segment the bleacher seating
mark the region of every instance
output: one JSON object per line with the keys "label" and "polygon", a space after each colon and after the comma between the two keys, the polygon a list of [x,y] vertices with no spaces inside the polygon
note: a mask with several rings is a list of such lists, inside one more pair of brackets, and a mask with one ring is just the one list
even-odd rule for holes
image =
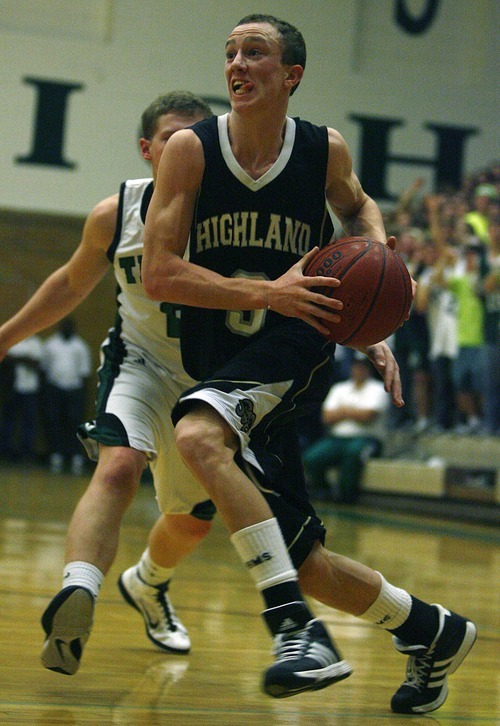
{"label": "bleacher seating", "polygon": [[412,436],[408,433],[394,432],[390,437],[383,459],[370,459],[365,466],[362,485],[362,501],[369,501],[399,509],[415,509],[438,514],[451,514],[458,513],[464,516],[485,521],[500,521],[500,441],[499,437],[471,436],[467,437],[450,434]]}

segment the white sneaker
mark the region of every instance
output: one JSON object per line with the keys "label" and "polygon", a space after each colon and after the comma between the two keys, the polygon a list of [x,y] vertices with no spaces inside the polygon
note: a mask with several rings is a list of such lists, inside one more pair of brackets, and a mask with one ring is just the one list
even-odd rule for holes
{"label": "white sneaker", "polygon": [[188,653],[191,645],[187,630],[177,616],[167,594],[169,582],[156,586],[147,585],[140,577],[136,565],[122,572],[118,580],[118,587],[125,601],[137,610],[143,617],[148,638],[158,647],[163,650],[174,653]]}
{"label": "white sneaker", "polygon": [[86,588],[75,586],[71,586],[63,589],[53,598],[43,614],[41,620],[46,636],[42,652],[41,659],[45,668],[68,675],[73,675],[78,670],[83,649],[89,637],[93,622],[94,598]]}

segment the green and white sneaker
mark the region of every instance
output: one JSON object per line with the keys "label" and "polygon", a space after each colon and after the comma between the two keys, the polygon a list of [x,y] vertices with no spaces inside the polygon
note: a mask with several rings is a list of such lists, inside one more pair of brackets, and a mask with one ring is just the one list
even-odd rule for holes
{"label": "green and white sneaker", "polygon": [[91,592],[84,587],[72,586],[61,590],[52,600],[42,616],[41,622],[46,634],[46,638],[42,650],[41,659],[45,668],[68,675],[73,675],[78,670],[83,649],[89,637],[93,622],[94,598]]}
{"label": "green and white sneaker", "polygon": [[147,637],[159,648],[170,653],[186,654],[190,651],[191,644],[187,630],[176,614],[175,610],[167,595],[169,582],[156,586],[152,586],[146,583],[140,578],[137,567],[133,566],[122,573],[119,578],[118,583],[119,590],[126,602],[137,610],[143,616]]}

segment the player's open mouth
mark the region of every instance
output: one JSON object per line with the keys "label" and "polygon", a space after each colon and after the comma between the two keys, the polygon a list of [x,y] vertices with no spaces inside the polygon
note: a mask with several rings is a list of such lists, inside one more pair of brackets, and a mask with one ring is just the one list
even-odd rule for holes
{"label": "player's open mouth", "polygon": [[240,80],[235,80],[232,84],[232,90],[235,95],[243,95],[248,92],[253,88],[253,84],[249,82],[245,82]]}

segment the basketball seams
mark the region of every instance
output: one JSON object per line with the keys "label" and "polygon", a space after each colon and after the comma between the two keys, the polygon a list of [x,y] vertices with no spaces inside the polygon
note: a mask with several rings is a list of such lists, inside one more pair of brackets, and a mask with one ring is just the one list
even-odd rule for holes
{"label": "basketball seams", "polygon": [[367,238],[365,241],[366,243],[365,249],[364,249],[354,258],[350,262],[339,275],[334,275],[341,281],[348,271],[365,255],[366,255],[373,245],[372,240]]}
{"label": "basketball seams", "polygon": [[[365,248],[359,252],[357,256],[353,258],[339,274],[318,275],[316,271],[312,277],[330,277],[334,276],[341,281],[348,271],[370,250],[373,245],[373,241],[368,238],[359,238],[359,241],[363,241],[365,244]],[[343,244],[348,243],[344,240],[339,240],[340,244],[334,243],[325,247],[320,250],[321,264],[330,254],[332,248],[337,248]],[[303,274],[308,275],[307,270],[310,266],[310,262]],[[329,271],[333,271],[336,265],[332,265]],[[318,262],[317,257],[314,261],[318,267]],[[332,293],[334,292],[327,289]]]}

